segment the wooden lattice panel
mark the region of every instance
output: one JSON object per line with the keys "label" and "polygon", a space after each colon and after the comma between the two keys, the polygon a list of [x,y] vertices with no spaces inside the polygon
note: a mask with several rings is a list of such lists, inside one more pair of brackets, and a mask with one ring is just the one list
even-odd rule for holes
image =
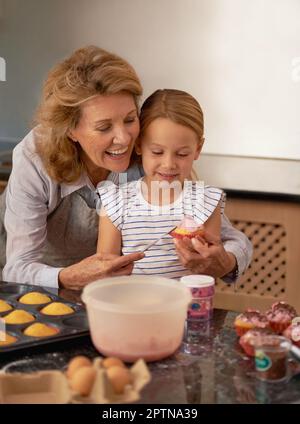
{"label": "wooden lattice panel", "polygon": [[233,220],[232,222],[235,227],[247,235],[253,245],[253,259],[246,273],[239,278],[235,286],[229,285],[224,285],[222,281],[217,281],[217,290],[221,292],[235,292],[250,294],[255,294],[261,296],[270,296],[280,299],[284,298],[286,283],[286,232],[283,226],[278,224],[268,224]]}
{"label": "wooden lattice panel", "polygon": [[216,295],[214,301],[216,307],[238,311],[242,311],[249,307],[265,310],[275,301],[284,300],[293,305],[300,314],[300,203],[268,200],[228,198],[226,206],[226,213],[233,225],[246,234],[253,244],[253,257],[249,268],[238,280],[235,286],[226,284],[221,280],[216,281]]}

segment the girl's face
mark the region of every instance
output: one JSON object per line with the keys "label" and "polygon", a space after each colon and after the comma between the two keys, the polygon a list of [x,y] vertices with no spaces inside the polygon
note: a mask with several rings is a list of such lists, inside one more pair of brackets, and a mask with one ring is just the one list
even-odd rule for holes
{"label": "girl's face", "polygon": [[140,143],[136,148],[138,153],[142,153],[142,162],[146,177],[146,181],[148,184],[152,181],[166,181],[170,183],[174,181],[179,181],[183,183],[185,179],[190,179],[193,161],[198,159],[201,150],[201,146],[195,132],[188,127],[175,123],[169,119],[163,118],[158,118],[149,125]]}
{"label": "girl's face", "polygon": [[89,100],[82,104],[81,109],[81,117],[79,122],[75,129],[69,133],[74,142],[78,142],[83,150],[82,159],[86,166],[88,171],[95,173],[100,168],[116,172],[123,172],[128,168],[134,144],[139,132],[139,121],[137,113],[137,109],[133,98],[130,94],[122,93],[111,95],[100,95]]}

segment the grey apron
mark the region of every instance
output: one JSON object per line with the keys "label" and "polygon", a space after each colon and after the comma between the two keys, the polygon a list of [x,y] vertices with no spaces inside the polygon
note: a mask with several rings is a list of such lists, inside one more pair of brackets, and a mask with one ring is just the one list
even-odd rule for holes
{"label": "grey apron", "polygon": [[[42,251],[42,257],[40,262],[55,267],[64,267],[75,263],[91,255],[96,253],[98,233],[98,220],[99,218],[95,209],[95,203],[98,197],[88,187],[84,187],[60,200],[59,204],[53,212],[47,217],[47,236],[46,243]],[[6,233],[3,222],[5,210],[5,191],[0,197],[0,281],[2,276],[2,270],[6,261],[5,253],[6,239]]]}

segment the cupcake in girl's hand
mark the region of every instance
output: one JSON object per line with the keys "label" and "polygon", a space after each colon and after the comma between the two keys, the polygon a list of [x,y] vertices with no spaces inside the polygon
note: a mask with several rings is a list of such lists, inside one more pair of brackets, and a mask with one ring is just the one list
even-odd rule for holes
{"label": "cupcake in girl's hand", "polygon": [[292,343],[299,347],[300,347],[300,317],[296,317],[289,326],[284,330],[283,335],[292,341]]}
{"label": "cupcake in girl's hand", "polygon": [[280,334],[290,325],[292,321],[297,315],[296,310],[290,305],[285,302],[281,301],[274,303],[271,307],[271,309],[266,312],[266,316],[269,322],[270,327],[277,333]]}
{"label": "cupcake in girl's hand", "polygon": [[196,223],[194,219],[190,216],[186,216],[174,230],[170,232],[170,235],[174,238],[180,239],[186,237],[192,239],[192,238],[196,238],[203,235],[203,226]]}
{"label": "cupcake in girl's hand", "polygon": [[242,336],[244,334],[249,330],[254,328],[255,327],[261,328],[265,328],[269,327],[269,323],[268,320],[265,315],[256,310],[247,309],[244,313],[238,315],[235,320],[234,323],[235,329],[237,333],[238,336]]}
{"label": "cupcake in girl's hand", "polygon": [[240,345],[248,356],[255,356],[255,349],[254,347],[256,342],[262,337],[269,334],[274,334],[270,328],[254,328],[250,330],[248,330],[241,338],[240,336],[239,343]]}

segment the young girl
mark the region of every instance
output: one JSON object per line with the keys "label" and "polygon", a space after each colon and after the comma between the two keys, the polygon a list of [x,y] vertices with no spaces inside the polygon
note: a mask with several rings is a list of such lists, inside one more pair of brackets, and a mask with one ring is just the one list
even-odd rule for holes
{"label": "young girl", "polygon": [[203,114],[199,103],[189,94],[180,90],[165,89],[154,92],[143,104],[140,116],[140,133],[136,146],[136,153],[141,156],[145,176],[142,179],[118,186],[104,184],[98,188],[102,203],[99,226],[98,253],[125,254],[144,250],[150,242],[159,239],[155,244],[145,251],[145,257],[134,265],[133,274],[153,274],[173,278],[178,278],[191,273],[179,262],[172,237],[168,232],[178,225],[183,218],[193,219],[197,226],[203,225],[208,232],[220,237],[221,218],[224,208],[224,196],[221,190],[204,185],[199,181],[193,181],[193,162],[198,159],[203,143]]}

